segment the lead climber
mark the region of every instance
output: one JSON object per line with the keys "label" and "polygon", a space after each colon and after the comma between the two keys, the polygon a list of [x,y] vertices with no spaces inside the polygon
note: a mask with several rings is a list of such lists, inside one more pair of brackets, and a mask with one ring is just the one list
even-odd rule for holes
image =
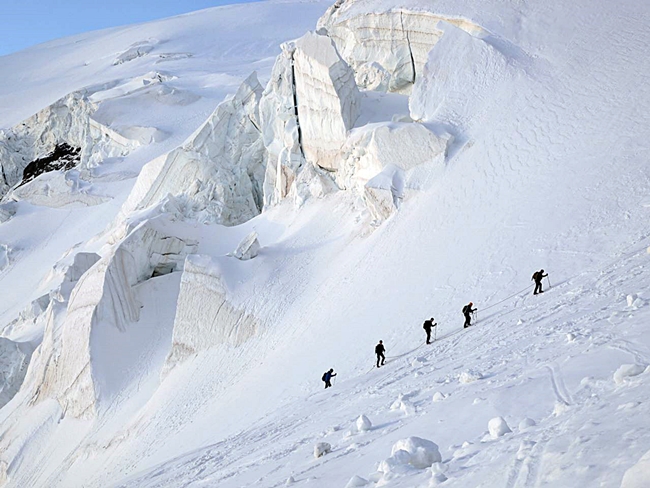
{"label": "lead climber", "polygon": [[471,324],[471,315],[469,314],[475,313],[477,309],[476,308],[472,308],[474,303],[470,302],[469,303],[469,304],[464,306],[462,310],[462,312],[465,318],[464,328],[468,328]]}
{"label": "lead climber", "polygon": [[[378,344],[377,344],[375,348],[375,352],[377,356],[377,367],[381,367],[380,366],[385,364],[385,348],[381,339]],[[381,363],[380,365],[380,361],[381,359]]]}
{"label": "lead climber", "polygon": [[437,323],[434,323],[434,318],[432,317],[433,318],[424,321],[423,328],[425,331],[427,336],[426,339],[426,344],[431,344],[431,331],[433,327],[437,326]]}
{"label": "lead climber", "polygon": [[331,380],[332,377],[336,376],[336,373],[333,372],[333,368],[331,368],[331,369],[324,373],[322,377],[322,380],[325,384],[325,389],[332,387]]}
{"label": "lead climber", "polygon": [[534,294],[535,295],[539,293],[543,293],[542,286],[542,280],[543,278],[548,276],[548,274],[544,274],[544,269],[539,270],[541,271],[536,271],[532,276],[531,280],[535,282],[535,287],[533,295]]}

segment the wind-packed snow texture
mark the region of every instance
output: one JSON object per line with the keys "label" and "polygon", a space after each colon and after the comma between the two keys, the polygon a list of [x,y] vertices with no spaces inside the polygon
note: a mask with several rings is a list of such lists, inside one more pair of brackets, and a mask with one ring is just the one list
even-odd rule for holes
{"label": "wind-packed snow texture", "polygon": [[[0,59],[0,285],[0,486],[15,487],[369,487],[644,487],[650,485],[650,292],[650,149],[650,8],[643,2],[448,0],[347,0],[335,2],[276,0],[213,9],[155,22],[85,34],[48,43]],[[543,294],[533,296],[532,272],[548,271]],[[386,346],[386,364],[376,369],[373,348],[381,338]],[[434,343],[426,346],[422,322],[435,316]],[[465,330],[461,308],[471,301],[479,312]],[[323,390],[322,373],[334,368],[333,387]]]}

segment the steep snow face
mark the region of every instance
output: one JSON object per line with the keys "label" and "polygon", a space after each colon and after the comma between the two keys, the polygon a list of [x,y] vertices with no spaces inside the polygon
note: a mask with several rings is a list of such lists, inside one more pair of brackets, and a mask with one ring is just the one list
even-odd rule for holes
{"label": "steep snow face", "polygon": [[480,117],[484,115],[497,96],[505,96],[514,89],[514,83],[518,74],[518,65],[484,40],[473,37],[457,27],[447,24],[444,28],[445,33],[442,39],[431,51],[421,76],[416,81],[409,103],[411,117],[416,120],[441,123],[464,131],[480,123]]}
{"label": "steep snow face", "polygon": [[413,84],[421,74],[429,52],[442,36],[444,32],[437,26],[440,21],[448,22],[475,36],[484,36],[488,33],[480,26],[468,20],[439,14],[430,5],[424,10],[410,10],[406,7],[396,8],[383,12],[367,3],[356,1],[336,1],[318,22],[318,28],[332,38],[342,57],[353,67],[357,84],[364,89],[410,93]]}
{"label": "steep snow face", "polygon": [[[87,99],[85,92],[73,92],[19,124],[8,130],[0,130],[0,164],[2,168],[2,179],[0,183],[0,196],[5,194],[10,187],[23,180],[23,172],[32,162],[53,154],[64,145],[72,148],[79,153],[78,162],[87,167],[96,164],[105,158],[124,155],[134,148],[140,145],[137,141],[130,140],[96,121],[91,118],[97,107]],[[39,169],[35,167],[29,176],[37,175]]]}
{"label": "steep snow face", "polygon": [[346,62],[342,60],[330,38],[310,32],[296,41],[293,57],[298,119],[301,141],[306,160],[327,170],[337,170],[340,164],[340,151],[350,130],[360,114],[360,94],[356,85],[352,71]]}
{"label": "steep snow face", "polygon": [[180,216],[204,223],[219,223],[227,225],[237,225],[250,219],[260,212],[263,204],[262,187],[265,173],[264,166],[264,145],[261,137],[258,107],[263,90],[254,72],[242,83],[234,97],[221,103],[212,115],[181,148],[175,150],[165,157],[148,164],[139,177],[135,187],[123,210],[125,215],[136,209],[141,209],[160,203],[167,195],[172,195],[172,202],[166,208],[175,212]]}

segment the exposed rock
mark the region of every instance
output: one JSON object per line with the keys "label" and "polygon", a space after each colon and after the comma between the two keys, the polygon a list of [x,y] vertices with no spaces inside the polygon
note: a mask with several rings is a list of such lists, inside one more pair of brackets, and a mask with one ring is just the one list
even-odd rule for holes
{"label": "exposed rock", "polygon": [[91,118],[96,109],[96,105],[89,101],[85,92],[73,92],[9,130],[0,130],[0,163],[2,167],[2,174],[0,178],[0,196],[4,195],[8,189],[23,179],[23,172],[28,167],[27,177],[31,178],[44,171],[49,171],[48,165],[56,166],[61,165],[66,168],[79,161],[81,165],[88,166],[95,165],[105,158],[125,155],[140,144],[126,138]]}

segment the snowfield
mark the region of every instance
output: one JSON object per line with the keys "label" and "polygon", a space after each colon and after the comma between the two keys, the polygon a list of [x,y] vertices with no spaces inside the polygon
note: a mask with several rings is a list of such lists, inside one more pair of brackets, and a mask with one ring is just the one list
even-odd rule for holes
{"label": "snowfield", "polygon": [[[318,1],[275,0],[210,9],[160,21],[90,33],[46,43],[0,59],[0,285],[0,487],[392,487],[650,487],[650,149],[650,8],[639,0],[595,4],[589,1],[501,2],[494,0],[356,0]],[[549,275],[541,295],[533,296],[532,274],[543,267]],[[376,369],[373,348],[381,338],[386,347],[386,365]],[[479,312],[465,330],[461,310],[471,300]],[[422,322],[435,316],[435,342],[427,346]],[[332,367],[337,375],[327,390],[319,378]]]}

